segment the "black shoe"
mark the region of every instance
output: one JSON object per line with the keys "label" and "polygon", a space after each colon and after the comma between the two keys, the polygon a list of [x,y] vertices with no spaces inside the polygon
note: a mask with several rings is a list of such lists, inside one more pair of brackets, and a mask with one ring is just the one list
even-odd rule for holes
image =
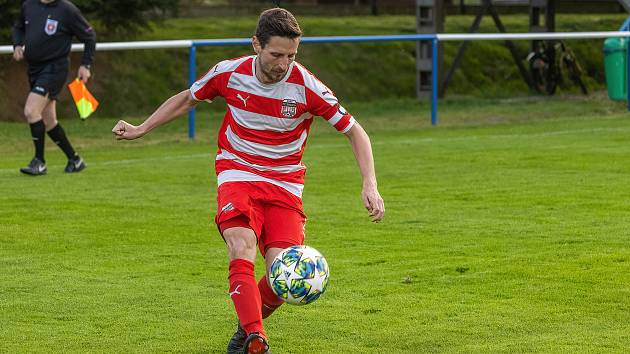
{"label": "black shoe", "polygon": [[27,167],[21,168],[20,167],[20,172],[33,176],[42,175],[46,174],[47,170],[46,164],[40,160],[36,157],[34,157],[31,161]]}
{"label": "black shoe", "polygon": [[243,350],[243,354],[270,354],[269,348],[269,344],[268,346],[267,340],[258,333],[254,332],[249,335],[246,340],[244,346]]}
{"label": "black shoe", "polygon": [[72,173],[79,172],[86,168],[86,164],[80,156],[76,155],[73,159],[69,159],[64,171],[67,173]]}
{"label": "black shoe", "polygon": [[227,354],[242,354],[243,350],[247,336],[245,331],[238,322],[236,331],[230,340],[227,347]]}

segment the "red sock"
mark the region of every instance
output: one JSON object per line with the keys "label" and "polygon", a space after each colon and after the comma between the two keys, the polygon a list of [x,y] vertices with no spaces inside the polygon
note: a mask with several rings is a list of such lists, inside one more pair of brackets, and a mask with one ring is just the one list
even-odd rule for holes
{"label": "red sock", "polygon": [[230,296],[234,304],[239,321],[241,325],[248,335],[253,332],[257,332],[266,337],[263,327],[261,313],[261,300],[260,293],[256,284],[254,270],[254,264],[248,260],[240,259],[235,259],[230,262],[229,269],[229,282]]}
{"label": "red sock", "polygon": [[258,288],[261,296],[262,304],[261,312],[262,314],[262,318],[264,319],[270,316],[277,308],[283,304],[283,301],[273,292],[268,283],[267,277],[263,276],[258,283]]}

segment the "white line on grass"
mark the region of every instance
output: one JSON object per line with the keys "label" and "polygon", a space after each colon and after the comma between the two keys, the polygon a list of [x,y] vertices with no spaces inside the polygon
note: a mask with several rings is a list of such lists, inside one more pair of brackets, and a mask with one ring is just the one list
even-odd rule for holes
{"label": "white line on grass", "polygon": [[[630,131],[630,127],[625,127],[623,128],[594,128],[570,130],[554,131],[550,132],[534,133],[503,134],[489,135],[473,135],[457,137],[437,138],[406,139],[396,141],[397,143],[412,144],[416,143],[439,142],[474,140],[489,138],[495,139],[508,138],[541,137],[563,135],[575,133],[587,133],[607,131],[616,132]],[[389,142],[376,141],[371,144],[377,145],[392,144]],[[327,145],[324,147],[328,147],[332,145]]]}
{"label": "white line on grass", "polygon": [[131,159],[119,160],[114,160],[98,163],[98,165],[124,165],[134,163],[141,161],[145,162],[156,161],[160,161],[180,159],[194,159],[202,157],[210,158],[214,158],[214,155],[210,153],[205,153],[203,154],[176,155],[172,156],[164,156],[148,158]]}
{"label": "white line on grass", "polygon": [[[578,133],[607,132],[617,132],[630,131],[630,127],[616,128],[593,128],[569,130],[565,130],[536,133],[502,134],[492,135],[472,135],[457,137],[434,138],[404,139],[395,141],[399,144],[413,144],[439,142],[474,140],[489,138],[494,139],[537,136],[541,137],[562,135]],[[117,160],[113,160],[101,162],[91,162],[88,166],[98,166],[125,165],[143,162],[162,161],[181,159],[214,158],[213,154],[209,153],[201,154],[177,155],[145,158]],[[309,146],[309,149],[319,149],[338,148],[348,145],[339,143],[340,144],[322,144]],[[17,167],[15,168],[8,168],[0,169],[0,175],[7,174],[14,174],[19,171]],[[373,141],[372,145],[380,145],[391,144],[391,142],[377,141]],[[49,165],[48,167],[54,169],[64,167],[61,165]]]}
{"label": "white line on grass", "polygon": [[[123,165],[156,161],[178,160],[183,159],[195,159],[203,157],[208,158],[214,158],[214,156],[209,153],[202,154],[176,155],[169,156],[165,156],[146,158],[131,159],[117,160],[113,160],[101,162],[89,162],[87,167],[98,166]],[[17,172],[19,173],[19,168],[8,168],[0,169],[0,175],[5,174],[13,174]],[[50,169],[62,168],[66,165],[48,165],[47,167]]]}

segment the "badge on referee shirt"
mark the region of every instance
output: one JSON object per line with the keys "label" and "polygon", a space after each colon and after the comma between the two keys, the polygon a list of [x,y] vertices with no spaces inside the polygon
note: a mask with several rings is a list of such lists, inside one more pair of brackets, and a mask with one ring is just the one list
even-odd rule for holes
{"label": "badge on referee shirt", "polygon": [[58,21],[50,19],[47,19],[45,26],[45,33],[48,35],[53,35],[56,33],[58,26]]}
{"label": "badge on referee shirt", "polygon": [[282,101],[281,112],[282,116],[287,118],[295,116],[297,111],[297,101],[290,99],[285,99]]}

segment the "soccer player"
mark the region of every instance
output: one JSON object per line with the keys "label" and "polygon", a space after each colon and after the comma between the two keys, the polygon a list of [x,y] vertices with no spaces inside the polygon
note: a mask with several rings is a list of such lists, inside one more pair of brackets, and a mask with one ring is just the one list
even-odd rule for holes
{"label": "soccer player", "polygon": [[47,170],[44,155],[45,133],[58,145],[69,159],[65,169],[67,173],[79,172],[87,166],[73,148],[57,119],[56,110],[56,100],[66,81],[69,68],[69,57],[73,35],[85,44],[82,61],[77,75],[85,83],[91,77],[90,67],[94,59],[95,47],[95,32],[82,15],[78,8],[68,0],[25,0],[22,6],[20,15],[13,28],[14,60],[27,59],[29,81],[31,89],[25,104],[24,113],[29,124],[36,154],[28,166],[20,169],[22,173],[35,176],[45,174]]}
{"label": "soccer player", "polygon": [[349,138],[363,180],[362,201],[373,221],[380,222],[384,215],[384,203],[378,191],[370,140],[365,131],[339,103],[332,91],[295,60],[302,32],[294,16],[285,9],[275,8],[264,11],[261,15],[252,42],[255,55],[223,61],[214,66],[188,89],[171,97],[140,125],[135,126],[121,120],[111,129],[118,139],[135,139],[187,112],[201,101],[211,101],[220,96],[224,98],[228,107],[218,135],[218,150],[215,163],[218,182],[216,224],[227,246],[230,260],[229,269],[229,294],[234,304],[239,322],[237,330],[228,345],[228,353],[266,353],[269,348],[262,321],[282,304],[282,300],[273,293],[265,275],[256,283],[254,268],[257,246],[266,262],[267,272],[275,256],[288,246],[304,244],[304,227],[306,220],[301,200],[306,167],[301,161],[313,116],[321,116],[335,129]]}

